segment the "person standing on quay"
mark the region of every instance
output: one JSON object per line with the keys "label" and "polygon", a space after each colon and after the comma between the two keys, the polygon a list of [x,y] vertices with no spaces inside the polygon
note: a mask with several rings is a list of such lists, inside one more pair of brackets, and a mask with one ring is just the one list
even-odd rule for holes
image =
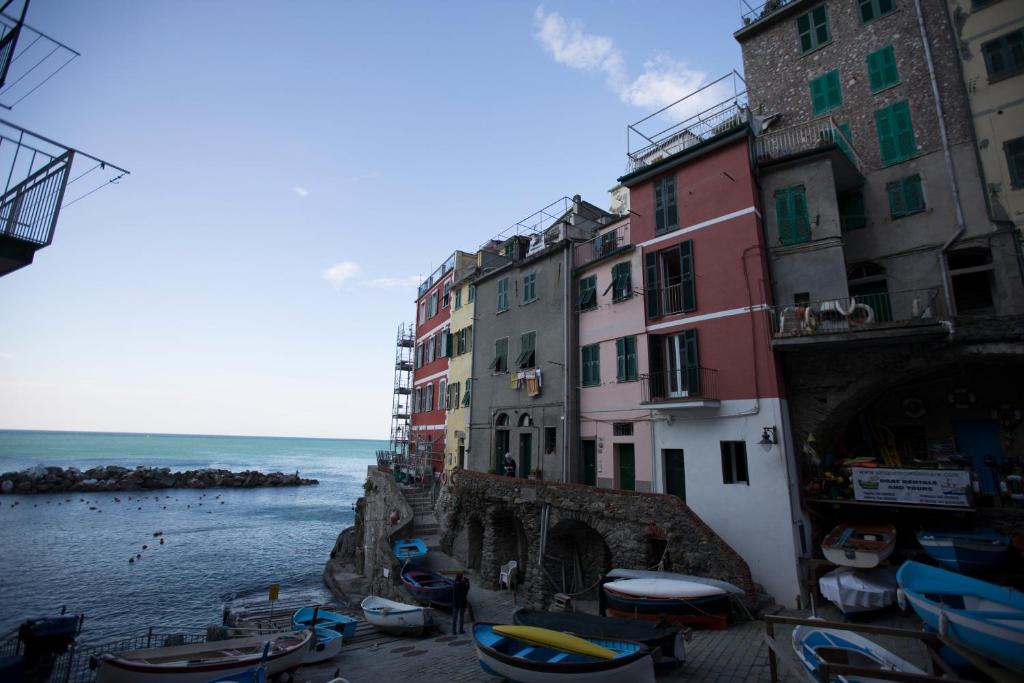
{"label": "person standing on quay", "polygon": [[453,588],[452,617],[452,634],[464,634],[464,611],[467,606],[470,583],[462,571],[457,573]]}
{"label": "person standing on quay", "polygon": [[515,461],[509,452],[506,452],[504,456],[503,471],[505,476],[514,477],[516,476],[516,472],[517,466]]}

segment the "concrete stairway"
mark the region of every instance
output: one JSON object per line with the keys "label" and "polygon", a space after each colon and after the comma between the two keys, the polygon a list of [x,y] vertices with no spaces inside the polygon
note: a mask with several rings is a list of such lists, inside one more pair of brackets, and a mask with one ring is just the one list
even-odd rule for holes
{"label": "concrete stairway", "polygon": [[403,495],[413,511],[414,517],[414,535],[424,541],[428,548],[429,553],[423,564],[425,568],[440,572],[452,572],[461,569],[461,565],[454,559],[442,552],[440,545],[440,527],[431,504],[429,491],[420,488],[402,487]]}

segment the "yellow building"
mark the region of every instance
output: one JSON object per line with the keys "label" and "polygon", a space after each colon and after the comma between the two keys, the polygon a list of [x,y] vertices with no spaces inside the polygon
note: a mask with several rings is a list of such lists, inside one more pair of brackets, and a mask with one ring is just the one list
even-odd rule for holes
{"label": "yellow building", "polygon": [[457,268],[452,287],[452,307],[448,345],[449,359],[447,393],[445,470],[450,471],[464,465],[465,451],[469,443],[470,414],[470,398],[472,389],[474,288],[473,283],[478,272],[479,253],[476,260],[469,262],[461,273]]}
{"label": "yellow building", "polygon": [[947,0],[950,20],[957,35],[961,62],[976,135],[977,143],[992,220],[1003,224],[1013,223],[1020,235],[1024,228],[1024,96],[1024,3],[1019,0]]}

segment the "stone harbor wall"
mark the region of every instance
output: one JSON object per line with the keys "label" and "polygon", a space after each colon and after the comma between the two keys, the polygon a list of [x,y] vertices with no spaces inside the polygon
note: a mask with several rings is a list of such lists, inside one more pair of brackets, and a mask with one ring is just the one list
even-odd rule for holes
{"label": "stone harbor wall", "polygon": [[141,466],[134,469],[116,466],[96,467],[83,471],[76,468],[46,467],[41,465],[19,472],[10,472],[0,475],[0,494],[62,493],[70,492],[123,491],[181,488],[199,489],[214,488],[246,488],[315,485],[319,483],[316,479],[301,478],[298,473],[288,474],[277,472],[266,474],[256,471],[233,472],[221,469],[207,469],[173,472],[168,468],[150,468]]}
{"label": "stone harbor wall", "polygon": [[356,571],[367,579],[371,594],[394,599],[403,599],[404,593],[399,576],[401,565],[392,551],[392,541],[413,534],[414,514],[389,472],[379,472],[375,466],[370,466],[364,488],[365,495],[357,501],[355,522],[351,540],[346,540],[344,532],[339,538],[334,551],[345,562],[345,556],[351,547],[351,561]]}
{"label": "stone harbor wall", "polygon": [[[544,609],[555,592],[565,592],[593,600],[600,575],[613,568],[654,569],[660,562],[666,570],[724,580],[744,588],[751,603],[757,599],[749,568],[740,556],[678,498],[665,495],[603,489],[581,485],[508,478],[492,474],[462,470],[454,475],[451,487],[437,502],[443,531],[442,548],[477,574],[477,579],[484,587],[497,587],[500,567],[512,559],[518,561],[517,580],[524,603]],[[547,529],[543,559],[539,562],[542,528]]]}

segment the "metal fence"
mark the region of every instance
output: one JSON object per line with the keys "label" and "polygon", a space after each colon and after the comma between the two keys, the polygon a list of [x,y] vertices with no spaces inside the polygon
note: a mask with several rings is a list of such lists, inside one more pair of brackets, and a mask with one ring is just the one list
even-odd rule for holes
{"label": "metal fence", "polygon": [[576,245],[574,258],[576,267],[580,267],[605,256],[621,248],[630,244],[629,231],[629,224],[627,223],[613,230],[605,232],[586,242]]}
{"label": "metal fence", "polygon": [[773,319],[773,334],[777,338],[840,333],[869,329],[904,326],[922,323],[934,323],[946,319],[946,314],[938,288],[858,294],[848,297],[823,300],[797,305],[775,306],[771,308]]}
{"label": "metal fence", "polygon": [[700,366],[693,370],[681,369],[675,372],[667,371],[654,371],[640,377],[642,384],[642,399],[644,403],[671,402],[700,399],[705,400],[718,400],[718,370]]}
{"label": "metal fence", "polygon": [[858,170],[863,172],[862,162],[850,140],[831,116],[798,124],[793,126],[763,133],[755,139],[755,154],[759,162],[782,158],[795,154],[831,145],[837,146]]}
{"label": "metal fence", "polygon": [[759,4],[752,5],[745,0],[741,0],[741,10],[746,10],[741,12],[741,19],[744,26],[747,26],[759,20],[792,3],[795,0],[772,0]]}

